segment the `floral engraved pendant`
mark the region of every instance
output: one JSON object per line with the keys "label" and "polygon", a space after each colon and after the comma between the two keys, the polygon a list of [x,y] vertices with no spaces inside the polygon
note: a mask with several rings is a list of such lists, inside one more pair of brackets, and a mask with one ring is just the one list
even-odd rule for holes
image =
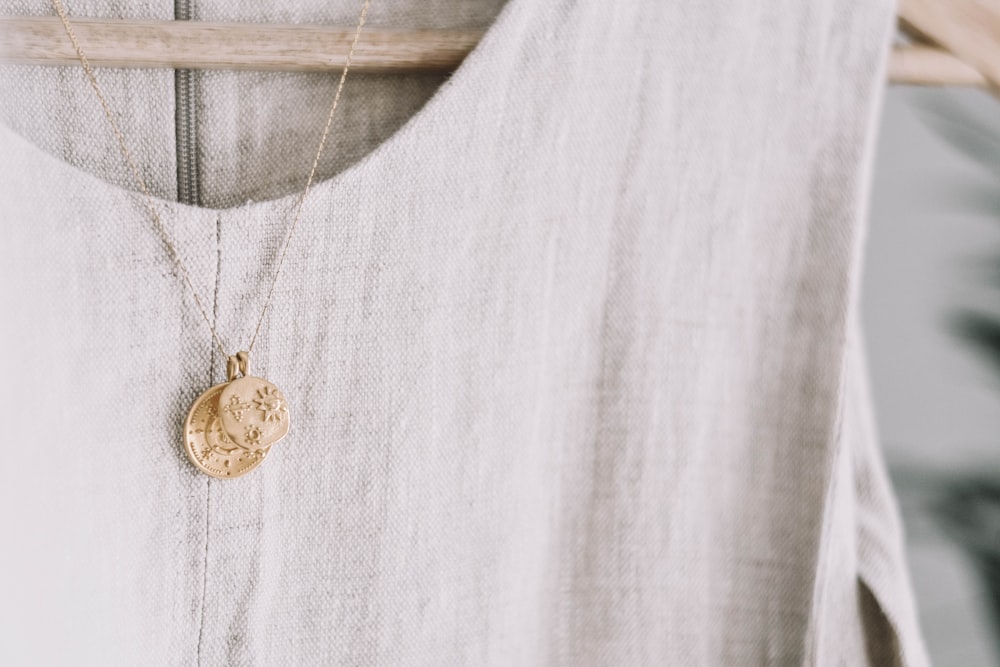
{"label": "floral engraved pendant", "polygon": [[264,379],[253,377],[242,377],[226,384],[219,398],[220,421],[230,439],[239,446],[250,451],[268,447],[284,437],[289,429],[289,423],[287,405],[284,397],[276,386]]}
{"label": "floral engraved pendant", "polygon": [[[224,479],[238,477],[256,468],[266,457],[271,446],[283,438],[289,432],[289,415],[286,398],[275,385],[264,379],[245,375],[247,354],[243,352],[229,359],[229,381],[212,387],[201,394],[192,406],[184,425],[185,449],[189,458],[198,469],[211,476]],[[244,373],[244,377],[236,378],[236,369]]]}

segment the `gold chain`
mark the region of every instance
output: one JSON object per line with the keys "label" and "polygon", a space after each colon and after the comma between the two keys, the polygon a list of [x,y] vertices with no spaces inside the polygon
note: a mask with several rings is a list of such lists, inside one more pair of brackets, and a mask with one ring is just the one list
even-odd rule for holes
{"label": "gold chain", "polygon": [[[179,253],[167,234],[144,180],[127,147],[122,133],[97,82],[96,78],[69,22],[62,0],[50,0],[59,16],[90,82],[114,131],[120,148],[147,202],[147,206],[169,255],[180,271],[185,282],[192,293],[203,318],[211,331],[214,340],[224,359],[228,355],[200,297],[191,280],[190,275],[180,258]],[[287,234],[271,284],[247,351],[252,352],[262,324],[270,304],[274,289],[284,261],[290,241],[297,226],[305,199],[309,191],[332,124],[332,120],[339,101],[355,50],[370,4],[370,0],[364,0],[357,27],[326,122],[325,128],[304,189],[298,200],[294,218]]]}

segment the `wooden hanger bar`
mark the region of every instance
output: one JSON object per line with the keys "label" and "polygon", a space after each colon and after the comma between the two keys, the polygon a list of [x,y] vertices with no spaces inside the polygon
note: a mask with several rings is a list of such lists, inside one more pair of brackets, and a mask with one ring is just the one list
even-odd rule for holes
{"label": "wooden hanger bar", "polygon": [[936,47],[924,45],[895,46],[888,64],[888,78],[891,83],[903,85],[987,87],[987,80],[979,71],[945,50]]}
{"label": "wooden hanger bar", "polygon": [[910,30],[924,36],[952,53],[978,71],[995,90],[1000,90],[1000,3],[995,0],[900,0],[898,8],[900,21]]}
{"label": "wooden hanger bar", "polygon": [[[71,21],[92,65],[103,67],[253,70],[264,71],[335,71],[341,69],[355,29],[311,24],[268,25],[248,23],[218,23],[187,21],[132,21],[79,18]],[[482,37],[482,31],[398,30],[366,28],[361,35],[352,65],[357,70],[377,71],[450,70],[456,68]],[[58,17],[0,17],[0,64],[78,65],[77,57]],[[988,81],[979,71],[943,49],[922,45],[895,48],[889,66],[889,82],[913,85],[943,85],[984,86]],[[934,0],[905,0],[905,4],[927,2]],[[1000,57],[992,65],[1000,68]]]}
{"label": "wooden hanger bar", "polygon": [[[105,67],[256,70],[261,71],[328,71],[341,69],[356,29],[308,24],[287,25],[182,21],[133,21],[90,19],[72,19],[71,24],[91,65]],[[398,30],[366,28],[361,34],[352,63],[352,69],[374,71],[425,70],[450,70],[456,67],[481,38],[480,31]],[[48,65],[79,65],[77,55],[58,17],[0,17],[0,63]]]}

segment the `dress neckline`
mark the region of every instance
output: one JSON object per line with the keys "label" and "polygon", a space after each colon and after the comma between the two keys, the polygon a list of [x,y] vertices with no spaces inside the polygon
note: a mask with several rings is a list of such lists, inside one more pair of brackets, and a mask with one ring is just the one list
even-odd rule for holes
{"label": "dress neckline", "polygon": [[[447,79],[438,87],[427,101],[394,132],[354,163],[330,177],[312,183],[304,207],[312,200],[324,199],[332,193],[342,191],[366,171],[379,171],[379,166],[413,152],[407,149],[463,99],[470,99],[470,92],[486,89],[494,78],[490,72],[499,59],[500,51],[508,48],[515,35],[520,13],[525,9],[527,0],[507,0],[476,45]],[[302,194],[301,188],[285,195],[219,208],[191,205],[150,194],[151,199],[159,211],[168,210],[173,216],[226,215],[238,212],[254,219],[267,210],[289,210]],[[28,151],[37,154],[42,161],[48,161],[51,170],[64,172],[65,177],[89,182],[89,186],[104,189],[123,198],[133,198],[142,203],[146,197],[140,192],[106,180],[51,153],[26,138],[0,120],[0,132],[3,136],[3,143],[13,141],[22,143]]]}

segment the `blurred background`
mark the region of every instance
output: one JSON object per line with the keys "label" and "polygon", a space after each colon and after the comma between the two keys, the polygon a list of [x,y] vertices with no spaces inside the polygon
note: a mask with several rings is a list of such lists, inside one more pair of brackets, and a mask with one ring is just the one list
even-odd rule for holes
{"label": "blurred background", "polygon": [[924,632],[934,665],[1000,666],[1000,99],[980,90],[955,88],[937,89],[890,86],[886,93],[877,150],[862,292],[862,312],[879,433],[904,517],[909,559]]}

